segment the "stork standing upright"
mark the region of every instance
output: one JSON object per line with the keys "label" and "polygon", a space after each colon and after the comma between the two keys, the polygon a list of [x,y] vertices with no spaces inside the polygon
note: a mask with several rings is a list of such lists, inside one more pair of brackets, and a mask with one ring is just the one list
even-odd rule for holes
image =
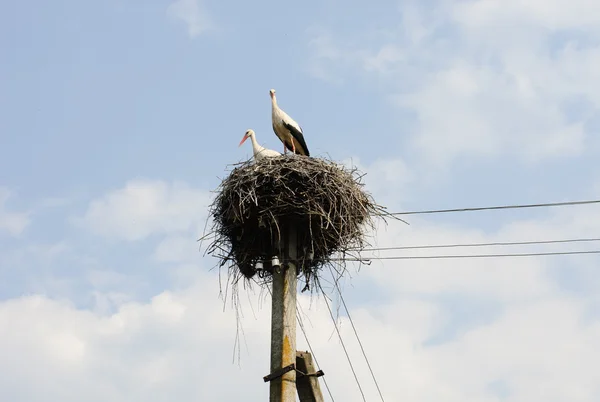
{"label": "stork standing upright", "polygon": [[249,137],[251,140],[253,149],[253,153],[255,160],[259,160],[268,157],[276,157],[282,154],[277,151],[265,148],[259,145],[255,137],[255,131],[249,128],[246,132],[239,145],[240,147]]}
{"label": "stork standing upright", "polygon": [[272,125],[275,133],[284,145],[284,153],[287,153],[288,149],[297,154],[308,156],[310,156],[306,143],[304,139],[302,130],[299,124],[295,121],[278,106],[274,89],[270,89],[270,94],[272,106]]}

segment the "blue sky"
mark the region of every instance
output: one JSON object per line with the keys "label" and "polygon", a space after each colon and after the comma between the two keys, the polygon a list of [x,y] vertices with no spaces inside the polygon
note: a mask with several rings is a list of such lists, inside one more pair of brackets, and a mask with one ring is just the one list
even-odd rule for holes
{"label": "blue sky", "polygon": [[[4,2],[0,5],[0,352],[0,398],[13,401],[141,401],[194,400],[233,401],[243,397],[266,398],[268,388],[260,378],[268,373],[269,302],[257,291],[244,294],[244,342],[239,363],[232,361],[236,322],[234,310],[220,299],[217,273],[210,270],[215,261],[199,252],[196,240],[202,232],[212,194],[229,165],[251,156],[251,146],[236,147],[247,128],[253,128],[261,145],[281,151],[281,145],[271,130],[269,89],[276,88],[280,105],[302,125],[311,154],[357,165],[366,172],[365,182],[377,200],[393,211],[600,198],[600,10],[592,0],[502,1],[483,0],[379,1],[375,7],[366,2],[329,0],[315,3],[109,0],[101,2],[54,1]],[[600,393],[597,365],[600,333],[598,256],[530,259],[375,261],[344,284],[345,296],[387,400],[500,401],[597,401]],[[591,237],[600,235],[600,209],[585,207],[411,217],[411,225],[381,225],[373,242],[379,246]],[[358,389],[346,382],[351,374],[323,303],[301,296],[310,338],[336,400],[361,401]],[[340,325],[369,401],[377,396],[345,315]],[[233,379],[240,387],[219,388]],[[298,348],[307,347],[299,335]]]}

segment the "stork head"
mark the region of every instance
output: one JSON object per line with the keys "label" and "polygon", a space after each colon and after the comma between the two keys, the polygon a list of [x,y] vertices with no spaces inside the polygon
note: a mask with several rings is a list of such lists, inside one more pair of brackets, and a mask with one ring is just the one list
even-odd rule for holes
{"label": "stork head", "polygon": [[275,89],[270,89],[270,95],[271,99],[275,99],[275,93],[276,93]]}
{"label": "stork head", "polygon": [[249,138],[255,135],[254,131],[252,129],[248,129],[245,133],[245,134],[238,146],[240,146]]}

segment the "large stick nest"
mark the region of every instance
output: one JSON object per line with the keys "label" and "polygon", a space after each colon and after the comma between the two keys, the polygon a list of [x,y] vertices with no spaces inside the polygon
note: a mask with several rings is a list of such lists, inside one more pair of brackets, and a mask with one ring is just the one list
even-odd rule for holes
{"label": "large stick nest", "polygon": [[383,207],[377,205],[369,194],[363,190],[362,176],[355,168],[351,169],[324,159],[292,155],[245,162],[238,165],[219,186],[216,198],[209,208],[213,223],[213,241],[207,249],[208,253],[220,259],[220,266],[228,265],[236,283],[242,276],[249,279],[258,274],[262,278],[272,273],[271,258],[276,255],[284,265],[289,259],[284,246],[291,227],[295,232],[297,239],[297,257],[294,262],[300,275],[304,274],[307,287],[310,279],[318,280],[318,271],[323,265],[333,262],[333,256],[366,247],[365,230],[373,225],[372,217],[387,215]]}

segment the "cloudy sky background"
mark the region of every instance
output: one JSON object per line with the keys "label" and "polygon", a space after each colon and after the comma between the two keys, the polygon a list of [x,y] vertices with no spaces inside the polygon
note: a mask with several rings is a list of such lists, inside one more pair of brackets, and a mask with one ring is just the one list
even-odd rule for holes
{"label": "cloudy sky background", "polygon": [[[369,191],[392,211],[562,201],[600,198],[600,8],[593,0],[448,0],[363,2],[331,0],[313,3],[115,0],[97,1],[1,2],[0,8],[0,399],[10,401],[216,401],[267,400],[268,388],[261,378],[268,373],[269,299],[257,291],[242,294],[244,338],[239,356],[233,357],[237,318],[230,304],[224,310],[214,261],[198,252],[196,240],[202,232],[208,203],[227,165],[251,156],[251,146],[236,147],[245,130],[253,127],[261,144],[278,150],[282,147],[271,130],[268,89],[277,88],[280,105],[302,124],[311,153],[361,166]],[[591,256],[484,259],[375,261],[344,283],[344,294],[386,401],[596,401],[600,399],[600,290],[599,257]],[[410,217],[411,225],[380,225],[374,244],[384,246],[593,237],[600,236],[600,208],[593,206]],[[308,336],[336,401],[362,401],[324,303],[302,296],[301,303]],[[368,401],[379,399],[345,314],[340,313],[341,330]],[[510,249],[450,250],[446,254],[567,250],[567,245]],[[568,246],[570,250],[596,249],[591,245]],[[298,349],[307,349],[299,330]],[[430,250],[401,255],[432,255]]]}

